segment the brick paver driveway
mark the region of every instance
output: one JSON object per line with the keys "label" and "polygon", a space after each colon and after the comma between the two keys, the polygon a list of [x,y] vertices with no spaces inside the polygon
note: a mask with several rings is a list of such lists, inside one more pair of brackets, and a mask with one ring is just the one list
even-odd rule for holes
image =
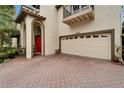
{"label": "brick paver driveway", "polygon": [[44,57],[36,57],[31,60],[26,60],[25,58],[21,57],[19,57],[15,59],[10,62],[2,64],[0,64],[0,87],[61,87],[59,88],[64,87],[124,87],[124,66],[114,64],[108,61],[102,60],[85,58],[81,57],[71,56],[62,54],[60,55],[56,55]]}

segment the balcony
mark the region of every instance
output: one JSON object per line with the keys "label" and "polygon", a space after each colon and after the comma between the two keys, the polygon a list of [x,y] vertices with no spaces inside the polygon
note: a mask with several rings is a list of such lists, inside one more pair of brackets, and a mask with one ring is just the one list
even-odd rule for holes
{"label": "balcony", "polygon": [[92,5],[66,5],[68,6],[64,6],[63,9],[63,23],[64,23],[70,26],[74,24],[80,23],[84,23],[84,22],[93,20],[95,18],[94,13],[94,6]]}

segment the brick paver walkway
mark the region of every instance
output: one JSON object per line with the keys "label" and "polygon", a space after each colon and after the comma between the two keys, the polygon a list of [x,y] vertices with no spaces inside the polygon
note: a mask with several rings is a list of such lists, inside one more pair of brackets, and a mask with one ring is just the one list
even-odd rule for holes
{"label": "brick paver walkway", "polygon": [[72,56],[62,54],[60,55],[56,55],[44,57],[36,57],[31,60],[26,60],[26,59],[22,57],[18,57],[10,62],[2,64],[0,64],[0,87],[40,87],[38,88],[46,87],[44,88],[50,87],[48,88],[57,87],[61,88],[64,87],[74,87],[72,88],[79,87],[104,87],[124,87],[124,66],[119,65],[111,63],[111,62],[103,60],[93,59],[80,57]]}

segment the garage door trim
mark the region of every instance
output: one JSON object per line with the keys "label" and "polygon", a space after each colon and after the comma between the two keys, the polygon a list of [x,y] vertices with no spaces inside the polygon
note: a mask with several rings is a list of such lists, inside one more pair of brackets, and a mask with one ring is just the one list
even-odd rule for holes
{"label": "garage door trim", "polygon": [[90,32],[82,33],[75,34],[65,35],[59,37],[59,49],[61,53],[61,39],[66,37],[77,36],[87,35],[98,34],[105,34],[110,33],[111,35],[111,59],[114,57],[115,51],[114,52],[115,45],[114,43],[115,39],[114,35],[115,37],[114,33],[114,29],[109,29],[105,30],[102,30]]}

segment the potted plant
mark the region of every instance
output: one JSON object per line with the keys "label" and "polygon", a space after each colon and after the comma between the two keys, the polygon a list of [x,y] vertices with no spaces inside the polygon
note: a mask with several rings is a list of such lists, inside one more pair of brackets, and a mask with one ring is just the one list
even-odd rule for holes
{"label": "potted plant", "polygon": [[58,49],[54,52],[56,52],[56,54],[60,54],[60,49]]}
{"label": "potted plant", "polygon": [[113,62],[119,62],[119,56],[118,58],[115,54],[112,59]]}
{"label": "potted plant", "polygon": [[122,46],[121,48],[120,46],[116,48],[116,54],[113,56],[112,61],[117,63],[122,64],[123,63],[122,56]]}

